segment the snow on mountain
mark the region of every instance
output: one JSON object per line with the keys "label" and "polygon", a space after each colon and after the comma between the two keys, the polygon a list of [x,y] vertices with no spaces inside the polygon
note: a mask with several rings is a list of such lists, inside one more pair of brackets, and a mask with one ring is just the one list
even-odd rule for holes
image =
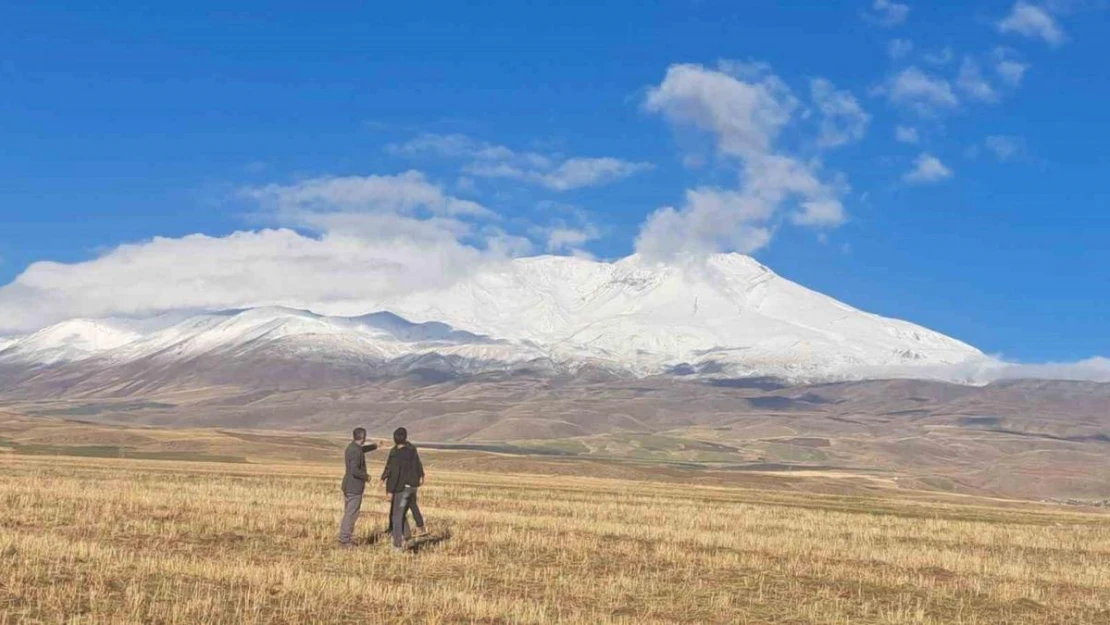
{"label": "snow on mountain", "polygon": [[490,269],[439,293],[420,293],[382,303],[382,307],[414,321],[435,320],[482,334],[543,345],[557,358],[596,358],[618,362],[639,373],[652,373],[683,365],[699,365],[737,375],[772,375],[793,378],[850,378],[854,369],[914,365],[948,365],[983,356],[979,351],[963,343],[913,324],[865,313],[782,278],[751,258],[735,254],[714,256],[704,266],[656,265],[634,256],[612,263],[562,257],[527,258]]}
{"label": "snow on mountain", "polygon": [[58,362],[79,360],[129,344],[141,336],[127,328],[105,321],[74,319],[45,328],[22,338],[17,338],[0,351],[0,358],[34,362],[40,364],[52,364]]}
{"label": "snow on mountain", "polygon": [[15,341],[0,353],[0,360],[46,364],[94,358],[114,363],[142,359],[185,360],[208,354],[234,358],[261,351],[284,358],[364,363],[405,362],[431,355],[492,366],[544,360],[569,370],[587,363],[643,375],[667,372],[711,372],[726,375],[764,375],[811,380],[861,377],[861,371],[933,369],[984,357],[972,347],[919,326],[866,313],[781,278],[750,257],[721,254],[700,265],[656,265],[635,256],[611,263],[564,257],[528,258],[490,267],[442,291],[419,293],[377,303],[378,312],[358,317],[331,317],[285,308],[261,308],[165,318],[160,321],[68,321]]}

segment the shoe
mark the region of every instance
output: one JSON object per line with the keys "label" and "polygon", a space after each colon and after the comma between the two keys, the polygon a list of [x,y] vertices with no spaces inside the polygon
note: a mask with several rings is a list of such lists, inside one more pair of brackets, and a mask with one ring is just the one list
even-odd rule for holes
{"label": "shoe", "polygon": [[354,544],[350,542],[340,542],[338,545],[340,549],[348,550],[354,548]]}
{"label": "shoe", "polygon": [[413,534],[414,537],[424,537],[428,535],[427,529],[423,527],[418,527]]}

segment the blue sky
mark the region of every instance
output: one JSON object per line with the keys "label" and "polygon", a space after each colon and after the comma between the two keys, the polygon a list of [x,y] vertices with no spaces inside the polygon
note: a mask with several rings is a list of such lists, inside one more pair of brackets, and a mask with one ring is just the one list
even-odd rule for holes
{"label": "blue sky", "polygon": [[[124,2],[88,9],[43,2],[5,6],[0,37],[0,310],[0,332],[21,331],[69,316],[139,314],[167,308],[290,300],[290,288],[312,301],[369,301],[381,291],[434,281],[487,259],[552,251],[616,258],[638,251],[665,259],[715,251],[750,252],[781,274],[865,310],[914,321],[1017,361],[1070,361],[1110,352],[1110,157],[1106,102],[1110,101],[1110,14],[1102,3],[1077,1],[948,3],[851,1],[785,5],[703,1],[679,2],[492,2],[468,8],[437,3],[221,3],[163,6]],[[359,273],[377,258],[399,267],[395,273]],[[285,279],[295,265],[304,285]]]}

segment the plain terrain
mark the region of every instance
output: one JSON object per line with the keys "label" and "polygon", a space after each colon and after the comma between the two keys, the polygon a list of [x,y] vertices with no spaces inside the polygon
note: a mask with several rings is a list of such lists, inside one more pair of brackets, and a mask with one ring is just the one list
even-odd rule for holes
{"label": "plain terrain", "polygon": [[[1110,384],[1025,380],[973,387],[905,379],[788,387],[773,380],[688,380],[664,377],[644,381],[585,375],[559,378],[521,375],[489,375],[432,382],[411,377],[370,381],[336,388],[324,372],[309,366],[299,373],[312,379],[273,381],[278,364],[239,365],[218,383],[211,372],[202,380],[174,369],[163,378],[137,371],[125,378],[81,370],[46,370],[0,391],[0,410],[51,419],[106,424],[240,430],[281,430],[311,437],[364,424],[381,437],[403,424],[425,441],[437,441],[478,451],[507,451],[533,455],[691,467],[722,471],[779,470],[870,474],[906,486],[959,493],[1036,499],[1110,501]],[[241,445],[217,455],[243,456]]]}
{"label": "plain terrain", "polygon": [[[120,449],[77,425],[71,438],[54,436],[51,443],[7,443],[0,461],[0,623],[295,623],[318,622],[503,623],[1061,623],[1110,623],[1110,513],[1099,511],[906,490],[867,476],[710,471],[560,458],[531,458],[471,451],[426,451],[430,480],[421,497],[432,533],[405,556],[393,555],[379,536],[385,521],[385,500],[366,498],[358,548],[345,552],[333,546],[340,507],[335,446],[311,450],[321,439],[293,441],[259,433],[243,451],[246,433],[130,429],[152,454],[140,459],[95,456],[119,455]],[[306,449],[303,459],[289,459],[286,448]],[[187,453],[205,454],[205,462],[183,460]],[[383,460],[371,453],[372,471]]]}

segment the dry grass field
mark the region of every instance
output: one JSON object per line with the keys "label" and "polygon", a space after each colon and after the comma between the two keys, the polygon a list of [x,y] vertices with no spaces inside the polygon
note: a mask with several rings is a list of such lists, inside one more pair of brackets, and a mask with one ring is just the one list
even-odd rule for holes
{"label": "dry grass field", "polygon": [[0,623],[552,623],[1060,623],[1110,623],[1110,515],[1047,507],[888,497],[878,498],[557,476],[438,471],[432,461],[422,503],[432,534],[403,555],[394,554],[376,534],[385,524],[384,500],[367,497],[357,549],[339,550],[334,544],[340,505],[335,467],[317,465],[269,465],[29,456],[0,453]]}

